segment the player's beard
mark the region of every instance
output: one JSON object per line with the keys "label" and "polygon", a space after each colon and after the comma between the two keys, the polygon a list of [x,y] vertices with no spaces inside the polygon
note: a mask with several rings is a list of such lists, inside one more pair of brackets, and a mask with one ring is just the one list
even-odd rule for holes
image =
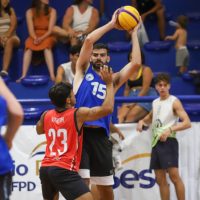
{"label": "player's beard", "polygon": [[101,60],[97,60],[94,62],[92,62],[92,65],[94,69],[95,70],[99,72],[101,67],[102,67],[107,63],[103,63]]}

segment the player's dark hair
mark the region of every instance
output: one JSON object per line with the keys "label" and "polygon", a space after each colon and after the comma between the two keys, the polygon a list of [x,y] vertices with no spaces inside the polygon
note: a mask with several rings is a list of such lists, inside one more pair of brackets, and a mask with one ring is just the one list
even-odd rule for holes
{"label": "player's dark hair", "polygon": [[47,4],[46,3],[43,9],[41,9],[42,2],[40,1],[42,0],[32,0],[31,8],[35,8],[36,12],[36,16],[39,16],[42,10],[43,12],[44,10],[44,13],[46,16],[49,15],[50,11],[49,5]]}
{"label": "player's dark hair", "polygon": [[70,94],[72,89],[72,85],[68,83],[60,82],[62,83],[58,83],[52,86],[49,91],[49,98],[50,98],[53,105],[60,108],[64,108],[66,105],[66,99],[70,97]]}
{"label": "player's dark hair", "polygon": [[10,17],[11,13],[11,7],[10,2],[8,2],[6,7],[4,9],[2,5],[2,0],[0,0],[0,17],[2,17],[3,13],[4,10],[6,14],[7,13]]}
{"label": "player's dark hair", "polygon": [[82,3],[83,0],[74,0],[74,3],[73,4],[77,5],[81,3]]}
{"label": "player's dark hair", "polygon": [[169,84],[171,79],[169,74],[167,73],[161,73],[157,74],[157,75],[154,80],[155,82],[155,84],[157,84],[162,81],[167,82],[165,83]]}
{"label": "player's dark hair", "polygon": [[96,43],[95,45],[94,43],[93,50],[96,49],[106,49],[107,50],[107,54],[109,54],[109,49],[107,44],[101,43]]}
{"label": "player's dark hair", "polygon": [[69,53],[73,55],[77,53],[80,53],[81,47],[81,45],[74,45],[70,47]]}

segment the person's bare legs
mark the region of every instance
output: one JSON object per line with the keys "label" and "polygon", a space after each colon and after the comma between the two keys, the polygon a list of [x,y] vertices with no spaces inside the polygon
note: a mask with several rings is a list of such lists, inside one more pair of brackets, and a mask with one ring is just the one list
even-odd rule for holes
{"label": "person's bare legs", "polygon": [[148,111],[143,108],[140,106],[136,104],[132,109],[130,109],[126,116],[125,121],[124,119],[124,123],[138,122],[136,121],[138,121],[148,114]]}
{"label": "person's bare legs", "polygon": [[52,30],[52,34],[53,34],[60,37],[68,37],[69,36],[68,32],[64,29],[58,26],[54,26]]}
{"label": "person's bare legs", "polygon": [[160,39],[164,40],[165,36],[165,10],[163,6],[161,9],[160,9],[156,12],[158,23],[158,27],[160,35]]}
{"label": "person's bare legs", "polygon": [[14,48],[19,46],[20,45],[20,41],[18,37],[17,36],[13,36],[9,38],[6,43],[4,49],[3,59],[2,70],[6,71],[7,73],[8,71],[8,69],[12,58],[13,52],[13,50]]}
{"label": "person's bare legs", "polygon": [[68,43],[69,41],[69,37],[70,39],[69,33],[64,29],[58,26],[54,26],[52,30],[52,32],[60,41],[64,43]]}
{"label": "person's bare legs", "polygon": [[54,66],[53,57],[52,50],[50,49],[45,49],[44,52],[45,60],[49,71],[50,77],[52,81],[55,81]]}
{"label": "person's bare legs", "polygon": [[31,63],[32,55],[32,50],[30,49],[26,49],[24,53],[23,61],[22,74],[22,76],[15,82],[19,82],[26,76]]}
{"label": "person's bare legs", "polygon": [[100,194],[98,189],[97,189],[96,185],[91,185],[91,192],[94,199],[95,200],[101,200]]}
{"label": "person's bare legs", "polygon": [[122,105],[122,106],[118,108],[118,116],[117,114],[118,118],[118,123],[124,123],[125,117],[127,114],[130,108],[126,105]]}
{"label": "person's bare legs", "polygon": [[168,171],[170,179],[173,183],[175,187],[177,198],[179,200],[185,200],[185,188],[182,180],[179,174],[178,168],[172,167],[174,168],[169,168]]}
{"label": "person's bare legs", "polygon": [[100,196],[100,200],[114,200],[114,195],[112,186],[97,185],[96,186],[99,192]]}
{"label": "person's bare legs", "polygon": [[57,192],[54,197],[53,200],[59,200],[59,192]]}
{"label": "person's bare legs", "polygon": [[74,37],[70,38],[70,45],[73,46],[79,44],[77,37]]}
{"label": "person's bare legs", "polygon": [[170,196],[169,184],[168,183],[166,177],[166,170],[155,170],[156,181],[159,186],[161,199],[164,200],[169,200]]}

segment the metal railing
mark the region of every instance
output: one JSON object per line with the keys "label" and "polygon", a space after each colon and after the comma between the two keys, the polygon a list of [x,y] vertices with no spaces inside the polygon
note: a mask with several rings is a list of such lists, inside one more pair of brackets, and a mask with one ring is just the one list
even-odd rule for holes
{"label": "metal railing", "polygon": [[[52,108],[52,103],[51,105],[50,99],[19,99],[19,101],[22,105],[24,107],[25,115],[25,119],[28,120],[32,120],[31,124],[34,124],[35,120],[37,120],[39,115],[45,110],[48,109]],[[180,96],[176,96],[181,100],[186,110],[190,116],[193,121],[200,121],[200,95],[178,95]],[[117,124],[117,108],[120,104],[124,103],[143,102],[152,102],[158,96],[153,96],[133,97],[128,97],[116,96],[115,99],[115,106],[113,114],[113,122]],[[26,109],[30,107],[31,108],[38,108],[36,109]]]}

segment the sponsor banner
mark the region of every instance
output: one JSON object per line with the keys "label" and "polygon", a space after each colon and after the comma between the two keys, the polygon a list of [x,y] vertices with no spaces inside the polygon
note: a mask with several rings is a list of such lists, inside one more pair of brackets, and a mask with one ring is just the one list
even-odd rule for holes
{"label": "sponsor banner", "polygon": [[39,169],[41,161],[44,156],[45,148],[46,145],[45,140],[45,135],[37,135],[36,133],[35,126],[22,126],[18,132],[14,140],[13,147],[11,153],[15,167],[13,180],[12,187],[13,191],[12,193],[11,200],[18,200],[16,199],[25,200],[29,200],[42,199],[41,188],[39,176]]}
{"label": "sponsor banner", "polygon": [[143,200],[149,199],[160,200],[159,190],[155,182],[155,176],[153,171],[149,170],[150,155],[151,149],[151,135],[148,130],[142,134],[136,131],[136,124],[121,124],[117,125],[125,136],[125,140],[122,143],[122,151],[120,154],[122,162],[122,169],[118,171],[115,175],[115,183],[114,188],[115,196],[115,200],[130,200],[134,199]]}
{"label": "sponsor banner", "polygon": [[[150,145],[151,141],[151,135],[148,129],[141,134],[136,132],[136,124],[127,124],[125,125],[117,125],[124,134],[126,138],[122,145],[122,152],[119,152],[122,162],[122,168],[116,172],[115,177],[114,191],[115,195],[115,200],[130,200],[134,199],[139,200],[144,200],[149,199],[160,200],[159,190],[155,181],[155,176],[153,172],[149,170],[149,166],[151,147]],[[12,187],[13,191],[11,198],[11,200],[28,200],[42,199],[41,188],[39,176],[39,169],[45,150],[45,135],[36,135],[35,126],[22,126],[16,135],[11,153],[15,167]],[[181,132],[178,136],[180,152],[180,173],[186,187],[186,200],[195,200],[200,199],[199,195],[200,187],[200,155],[199,153],[200,139],[198,131],[200,128],[200,123],[193,123],[191,129]],[[176,199],[175,191],[172,185],[170,187],[172,190],[171,195],[171,199]]]}

